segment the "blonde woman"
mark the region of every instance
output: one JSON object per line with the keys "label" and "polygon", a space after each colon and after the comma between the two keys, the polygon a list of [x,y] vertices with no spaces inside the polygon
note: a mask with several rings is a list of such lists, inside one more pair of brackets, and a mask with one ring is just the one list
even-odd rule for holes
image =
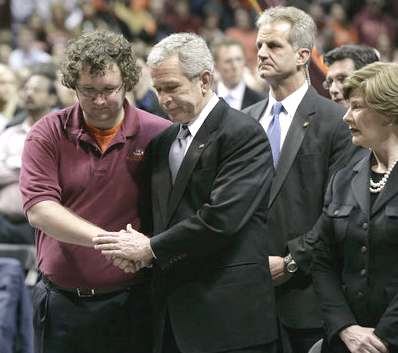
{"label": "blonde woman", "polygon": [[398,353],[398,151],[398,65],[390,63],[374,63],[354,72],[344,84],[344,94],[349,103],[349,109],[344,118],[351,131],[353,143],[369,149],[369,154],[353,167],[348,167],[336,173],[329,185],[323,215],[316,228],[319,233],[319,241],[314,251],[314,262],[313,273],[315,288],[319,296],[325,324],[327,337],[324,341],[322,352],[383,352]]}

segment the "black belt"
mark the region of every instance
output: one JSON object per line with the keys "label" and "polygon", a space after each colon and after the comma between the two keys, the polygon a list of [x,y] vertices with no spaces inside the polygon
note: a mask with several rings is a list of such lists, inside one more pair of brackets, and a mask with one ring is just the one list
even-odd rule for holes
{"label": "black belt", "polygon": [[52,282],[41,273],[41,278],[44,284],[50,289],[75,295],[81,298],[88,298],[96,296],[117,294],[121,292],[130,290],[134,284],[127,284],[123,286],[117,286],[102,288],[66,288],[58,285]]}

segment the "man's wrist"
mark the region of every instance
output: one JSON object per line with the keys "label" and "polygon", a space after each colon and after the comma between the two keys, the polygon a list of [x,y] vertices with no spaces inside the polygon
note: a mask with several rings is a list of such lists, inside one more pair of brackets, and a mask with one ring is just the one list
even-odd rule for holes
{"label": "man's wrist", "polygon": [[298,269],[298,265],[297,264],[290,253],[288,255],[283,258],[284,267],[284,271],[291,274],[295,273]]}

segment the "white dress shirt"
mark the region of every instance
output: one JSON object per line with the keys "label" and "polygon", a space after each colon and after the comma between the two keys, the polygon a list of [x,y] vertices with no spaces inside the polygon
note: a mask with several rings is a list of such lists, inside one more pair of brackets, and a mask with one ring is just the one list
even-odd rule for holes
{"label": "white dress shirt", "polygon": [[[294,116],[296,112],[298,107],[307,91],[309,86],[306,80],[305,82],[301,87],[281,101],[284,108],[281,112],[279,116],[280,125],[281,129],[281,137],[280,141],[281,143],[280,148],[281,150]],[[259,121],[266,132],[272,119],[271,111],[276,99],[272,95],[271,90],[269,96],[269,101],[266,109],[263,115]]]}
{"label": "white dress shirt", "polygon": [[216,94],[213,94],[209,101],[208,102],[197,117],[188,124],[188,129],[190,133],[190,134],[187,138],[187,142],[184,154],[185,155],[192,141],[202,125],[210,113],[219,101],[219,99]]}
{"label": "white dress shirt", "polygon": [[236,86],[232,89],[228,89],[223,83],[224,82],[219,81],[217,87],[217,95],[225,100],[231,107],[235,109],[240,110],[242,105],[244,93],[245,91],[246,85],[243,80]]}

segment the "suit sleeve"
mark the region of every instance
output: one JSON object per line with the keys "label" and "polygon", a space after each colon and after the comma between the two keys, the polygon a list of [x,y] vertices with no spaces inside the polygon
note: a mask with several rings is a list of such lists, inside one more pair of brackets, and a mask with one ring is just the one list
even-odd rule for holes
{"label": "suit sleeve", "polygon": [[[340,117],[338,122],[335,126],[332,141],[329,148],[328,163],[328,174],[325,178],[325,183],[327,183],[331,176],[340,169],[346,166],[350,159],[351,155],[351,148],[352,144],[351,140],[351,136],[347,126]],[[300,271],[309,276],[311,272],[312,250],[318,238],[317,232],[312,229],[310,231],[289,241],[288,246],[289,251],[297,263]]]}
{"label": "suit sleeve", "polygon": [[398,328],[398,294],[395,294],[392,299],[384,313],[376,326],[375,330],[375,334],[385,342],[396,349],[398,348],[398,334],[397,336]]}
{"label": "suit sleeve", "polygon": [[244,227],[261,205],[266,205],[273,173],[272,155],[270,147],[261,126],[253,120],[247,120],[240,129],[234,128],[220,133],[215,143],[220,144],[217,172],[211,187],[208,199],[196,212],[163,232],[151,238],[151,245],[160,266],[165,268],[174,259],[181,259],[187,257],[205,256],[216,251],[230,242],[234,235]]}
{"label": "suit sleeve", "polygon": [[398,338],[397,334],[398,330],[398,294],[396,294],[390,303],[385,312],[381,318],[375,329],[375,334],[380,338],[391,346],[398,348]]}
{"label": "suit sleeve", "polygon": [[327,335],[329,341],[332,341],[341,330],[349,326],[357,324],[354,316],[345,298],[342,288],[340,277],[341,270],[340,265],[341,263],[335,240],[334,227],[333,222],[326,212],[327,206],[331,201],[333,197],[333,177],[325,197],[326,201],[323,213],[314,227],[312,232],[317,235],[318,240],[313,248],[313,265],[312,272],[314,288],[319,298],[323,317],[325,322],[325,327]]}

